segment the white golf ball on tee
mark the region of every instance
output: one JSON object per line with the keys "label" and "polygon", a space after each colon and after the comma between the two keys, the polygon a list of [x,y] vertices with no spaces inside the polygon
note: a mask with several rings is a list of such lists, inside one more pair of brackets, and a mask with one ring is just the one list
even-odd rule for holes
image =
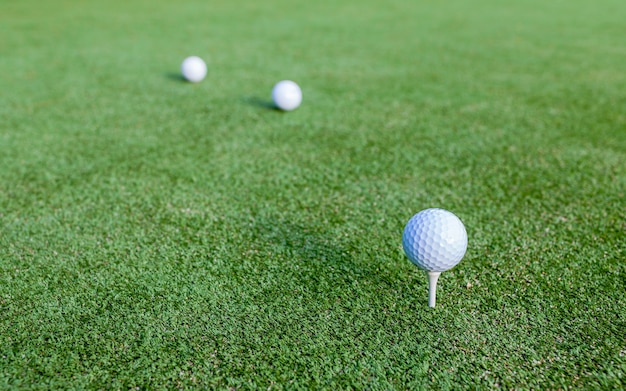
{"label": "white golf ball on tee", "polygon": [[286,111],[290,111],[299,107],[302,101],[302,92],[299,86],[295,82],[288,80],[284,80],[277,83],[272,90],[272,99],[277,108]]}
{"label": "white golf ball on tee", "polygon": [[194,83],[202,81],[205,77],[207,73],[207,67],[205,62],[200,58],[196,56],[191,56],[186,58],[183,62],[181,66],[181,72],[184,78],[189,81]]}
{"label": "white golf ball on tee", "polygon": [[408,258],[421,269],[427,272],[429,279],[429,306],[435,307],[436,287],[437,280],[441,272],[451,269],[460,262],[465,254],[468,242],[466,230],[460,219],[452,213],[443,209],[431,208],[419,212],[410,219],[405,228],[402,240],[403,248]]}

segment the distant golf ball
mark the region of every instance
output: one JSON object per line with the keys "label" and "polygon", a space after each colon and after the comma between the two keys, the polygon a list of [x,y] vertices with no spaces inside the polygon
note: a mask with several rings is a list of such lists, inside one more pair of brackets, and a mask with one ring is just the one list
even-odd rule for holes
{"label": "distant golf ball", "polygon": [[460,219],[452,213],[443,209],[431,208],[419,212],[410,219],[405,228],[402,240],[403,248],[408,258],[421,269],[431,272],[441,272],[451,269],[460,262],[466,252],[468,240],[465,228]]}
{"label": "distant golf ball", "polygon": [[196,56],[191,56],[186,58],[183,62],[181,66],[181,70],[183,77],[187,80],[191,82],[198,82],[202,81],[205,77],[207,72],[207,67],[204,61],[200,58]]}
{"label": "distant golf ball", "polygon": [[300,87],[295,82],[288,80],[284,80],[275,85],[272,91],[272,99],[275,105],[280,109],[286,111],[290,111],[299,107],[302,101],[302,93]]}

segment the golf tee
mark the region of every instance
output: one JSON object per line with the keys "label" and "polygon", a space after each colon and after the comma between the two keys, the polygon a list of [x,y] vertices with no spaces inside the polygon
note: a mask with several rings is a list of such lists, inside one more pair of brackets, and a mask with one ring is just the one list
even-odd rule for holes
{"label": "golf tee", "polygon": [[428,271],[427,273],[429,281],[429,307],[435,307],[436,303],[436,296],[437,282],[441,272]]}

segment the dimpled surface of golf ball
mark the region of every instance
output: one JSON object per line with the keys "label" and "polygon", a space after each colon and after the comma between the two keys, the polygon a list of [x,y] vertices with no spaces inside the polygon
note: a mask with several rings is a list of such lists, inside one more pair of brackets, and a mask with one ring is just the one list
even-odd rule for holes
{"label": "dimpled surface of golf ball", "polygon": [[277,108],[286,111],[290,111],[299,107],[302,101],[302,93],[300,87],[295,82],[288,80],[284,80],[277,83],[272,90],[272,99]]}
{"label": "dimpled surface of golf ball", "polygon": [[194,83],[202,81],[205,77],[207,73],[207,67],[205,62],[200,58],[196,56],[191,56],[186,58],[183,62],[181,66],[181,72],[184,78],[189,81]]}
{"label": "dimpled surface of golf ball", "polygon": [[421,269],[427,271],[442,272],[450,269],[459,263],[465,254],[467,247],[467,234],[464,226],[460,219],[452,213],[443,209],[433,208],[421,211],[412,217],[407,224],[404,231],[402,241],[404,250],[408,258]]}

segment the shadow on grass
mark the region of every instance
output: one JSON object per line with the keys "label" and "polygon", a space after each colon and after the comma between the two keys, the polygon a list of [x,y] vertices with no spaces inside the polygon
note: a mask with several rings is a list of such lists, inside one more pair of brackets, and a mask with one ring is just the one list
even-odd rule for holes
{"label": "shadow on grass", "polygon": [[273,253],[284,257],[289,262],[284,271],[293,276],[302,283],[312,286],[325,285],[329,287],[337,287],[351,284],[355,280],[365,280],[378,281],[379,277],[372,273],[370,268],[355,260],[348,243],[342,243],[341,239],[330,233],[322,227],[314,226],[308,226],[284,221],[272,221],[263,219],[256,222],[251,229],[253,240],[258,242]]}
{"label": "shadow on grass", "polygon": [[168,72],[164,74],[167,79],[178,82],[184,83],[188,83],[188,82],[180,73],[174,72]]}
{"label": "shadow on grass", "polygon": [[[406,267],[410,272],[399,271],[395,266],[390,268],[365,247],[334,230],[330,230],[320,222],[298,223],[283,218],[275,219],[265,217],[257,219],[246,228],[246,235],[253,251],[258,251],[263,266],[257,268],[266,275],[258,279],[265,285],[261,292],[256,294],[264,305],[278,302],[293,303],[293,292],[298,292],[304,298],[328,305],[335,305],[337,299],[345,297],[348,308],[359,301],[358,296],[362,296],[367,301],[375,297],[387,296],[386,300],[397,302],[399,307],[416,314],[424,312],[428,290],[424,274],[415,269]],[[318,308],[314,305],[310,308]]]}
{"label": "shadow on grass", "polygon": [[245,103],[251,106],[253,106],[264,109],[278,112],[282,112],[281,110],[276,107],[272,101],[264,99],[262,99],[258,97],[245,97],[241,99]]}

